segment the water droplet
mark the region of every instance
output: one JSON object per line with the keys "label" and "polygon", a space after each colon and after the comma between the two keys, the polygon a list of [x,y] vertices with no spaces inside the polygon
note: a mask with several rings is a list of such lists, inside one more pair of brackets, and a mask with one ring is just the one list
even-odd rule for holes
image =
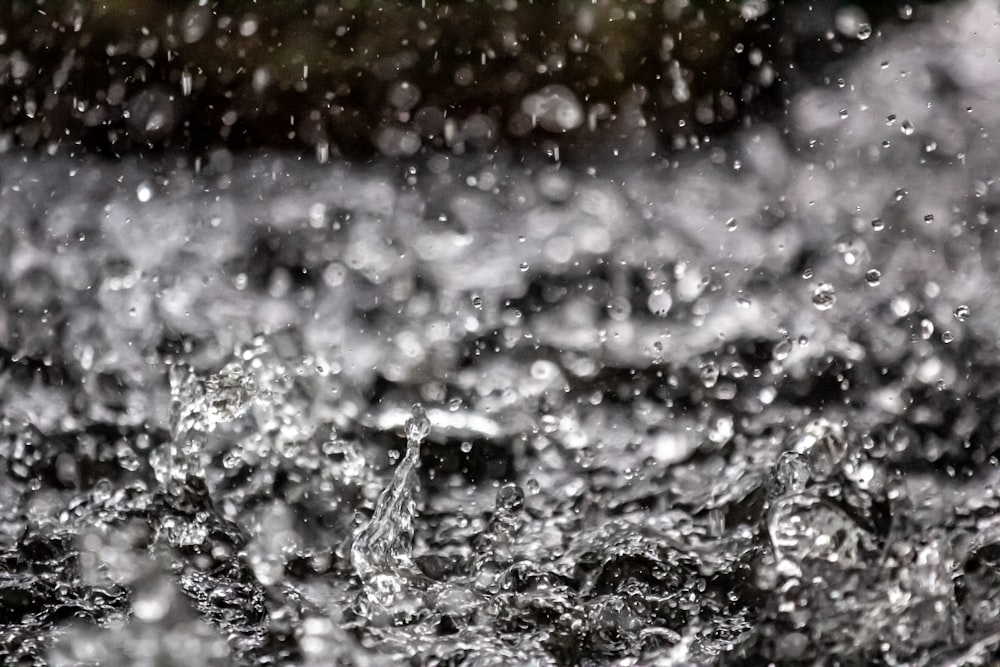
{"label": "water droplet", "polygon": [[776,495],[782,495],[800,493],[804,491],[809,480],[810,474],[808,461],[804,455],[795,451],[785,451],[779,457],[774,467],[773,474]]}
{"label": "water droplet", "polygon": [[934,222],[934,215],[932,214],[925,214],[923,218],[923,219],[926,224],[930,224]]}
{"label": "water droplet", "polygon": [[965,322],[970,315],[970,310],[969,306],[963,304],[956,308],[953,314],[956,319],[960,322]]}
{"label": "water droplet", "polygon": [[520,271],[523,272],[527,272],[529,269],[529,264],[526,262],[521,262],[519,266]]}
{"label": "water droplet", "polygon": [[668,291],[661,288],[653,290],[647,300],[647,306],[650,312],[659,317],[665,317],[669,312],[673,303],[672,297]]}
{"label": "water droplet", "polygon": [[702,383],[705,387],[710,389],[716,385],[720,375],[720,368],[717,362],[709,360],[700,364],[699,369],[699,375]]}
{"label": "water droplet", "polygon": [[472,303],[473,307],[477,310],[483,310],[483,301],[482,297],[478,295],[474,295],[472,298]]}
{"label": "water droplet", "polygon": [[411,411],[411,416],[407,421],[405,425],[405,430],[408,441],[420,443],[427,438],[430,433],[431,427],[430,421],[423,408],[420,404],[413,404]]}
{"label": "water droplet", "polygon": [[914,133],[915,129],[912,123],[908,120],[904,120],[901,126],[901,131],[904,135],[909,136]]}
{"label": "water droplet", "polygon": [[735,231],[738,227],[738,223],[734,217],[731,217],[726,220],[725,225],[726,229],[731,232]]}
{"label": "water droplet", "polygon": [[806,457],[809,462],[811,473],[819,479],[826,479],[836,472],[847,457],[849,447],[846,435],[842,427],[825,419],[821,418],[808,423],[800,433],[793,435],[789,444],[790,448]]}
{"label": "water droplet", "polygon": [[933,322],[927,319],[923,319],[920,323],[920,337],[925,340],[929,340],[932,336],[934,332],[935,328]]}
{"label": "water droplet", "polygon": [[872,219],[871,224],[873,231],[879,231],[883,230],[885,226],[883,221],[879,218],[875,217],[877,218]]}
{"label": "water droplet", "polygon": [[900,202],[908,196],[908,191],[903,188],[898,188],[894,193],[894,199],[896,202]]}
{"label": "water droplet", "polygon": [[140,202],[145,203],[149,201],[152,197],[153,192],[151,187],[149,183],[143,181],[137,188],[136,193],[137,197]]}
{"label": "water droplet", "polygon": [[954,334],[948,330],[944,330],[941,335],[941,339],[944,343],[949,344],[954,341]]}
{"label": "water droplet", "polygon": [[875,269],[871,269],[866,272],[865,277],[866,281],[869,286],[878,286],[881,281],[881,274],[879,270]]}
{"label": "water droplet", "polygon": [[836,296],[834,288],[831,284],[823,282],[817,285],[812,294],[811,300],[814,306],[817,310],[824,311],[830,310],[835,304],[836,300]]}

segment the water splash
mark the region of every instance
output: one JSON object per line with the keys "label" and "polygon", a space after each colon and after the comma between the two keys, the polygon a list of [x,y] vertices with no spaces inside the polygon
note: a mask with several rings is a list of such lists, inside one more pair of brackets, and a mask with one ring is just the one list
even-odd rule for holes
{"label": "water splash", "polygon": [[374,513],[368,523],[356,533],[351,551],[351,562],[364,587],[364,593],[377,608],[390,609],[396,612],[414,609],[418,602],[412,598],[412,587],[419,574],[412,557],[416,503],[414,496],[419,490],[418,468],[420,461],[420,446],[430,433],[431,424],[422,406],[415,404],[405,425],[406,451],[391,480],[378,499]]}

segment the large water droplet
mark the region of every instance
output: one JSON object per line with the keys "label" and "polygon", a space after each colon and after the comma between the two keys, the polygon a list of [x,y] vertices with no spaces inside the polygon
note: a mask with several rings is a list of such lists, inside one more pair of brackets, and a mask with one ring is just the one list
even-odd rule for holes
{"label": "large water droplet", "polygon": [[824,311],[830,310],[835,304],[836,300],[836,295],[834,287],[830,284],[824,282],[817,285],[814,289],[811,298],[812,303],[817,310]]}

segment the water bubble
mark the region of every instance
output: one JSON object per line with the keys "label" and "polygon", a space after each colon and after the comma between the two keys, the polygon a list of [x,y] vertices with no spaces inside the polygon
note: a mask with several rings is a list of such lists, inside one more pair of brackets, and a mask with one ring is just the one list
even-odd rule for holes
{"label": "water bubble", "polygon": [[900,202],[908,196],[908,191],[904,188],[900,188],[895,191],[893,196],[896,202]]}
{"label": "water bubble", "polygon": [[874,231],[879,231],[883,230],[885,226],[883,221],[879,218],[876,217],[871,220],[871,226]]}
{"label": "water bubble", "polygon": [[904,120],[901,126],[901,131],[904,135],[909,136],[914,133],[915,129],[912,123],[908,120]]}
{"label": "water bubble", "polygon": [[812,294],[811,299],[812,303],[817,310],[824,311],[830,310],[835,304],[836,298],[835,289],[831,284],[823,282],[817,285]]}
{"label": "water bubble", "polygon": [[725,225],[726,229],[731,232],[735,231],[738,227],[738,223],[734,217],[731,217],[726,220]]}
{"label": "water bubble", "polygon": [[969,306],[965,305],[960,305],[955,309],[953,314],[956,319],[960,322],[965,322],[970,315],[970,310]]}
{"label": "water bubble", "polygon": [[478,295],[474,295],[472,298],[472,303],[473,307],[477,310],[483,310],[483,301],[482,297]]}
{"label": "water bubble", "polygon": [[869,286],[878,286],[881,281],[881,274],[879,270],[875,269],[871,269],[866,272],[865,277],[866,281]]}
{"label": "water bubble", "polygon": [[519,270],[522,272],[527,272],[529,269],[529,264],[526,262],[521,262],[519,266]]}
{"label": "water bubble", "polygon": [[934,215],[932,214],[925,214],[923,218],[923,219],[926,224],[930,224],[934,222]]}
{"label": "water bubble", "polygon": [[954,335],[950,330],[946,330],[942,332],[941,337],[942,342],[949,344],[954,341]]}
{"label": "water bubble", "polygon": [[498,490],[496,496],[495,511],[497,515],[509,516],[519,513],[523,507],[525,498],[522,490],[517,484],[511,483],[503,484]]}

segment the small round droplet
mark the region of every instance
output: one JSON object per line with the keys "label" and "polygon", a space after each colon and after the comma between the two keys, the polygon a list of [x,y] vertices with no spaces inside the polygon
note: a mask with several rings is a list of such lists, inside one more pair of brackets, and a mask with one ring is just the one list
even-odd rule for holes
{"label": "small round droplet", "polygon": [[725,225],[726,229],[731,232],[736,230],[738,227],[738,223],[734,217],[731,217],[726,220]]}
{"label": "small round droplet", "polygon": [[411,416],[407,421],[405,425],[406,438],[410,441],[421,442],[429,435],[431,428],[431,424],[423,408],[420,404],[414,404],[411,410]]}
{"label": "small round droplet", "polygon": [[883,230],[885,226],[883,221],[879,218],[875,217],[877,218],[872,219],[871,224],[873,231],[879,231]]}
{"label": "small round droplet", "polygon": [[909,136],[913,134],[915,130],[914,125],[908,120],[904,120],[901,126],[901,131],[904,135]]}
{"label": "small round droplet", "polygon": [[807,268],[803,271],[802,276],[803,279],[808,280],[812,279],[814,275],[814,273],[812,269]]}
{"label": "small round droplet", "polygon": [[867,40],[872,34],[872,26],[868,23],[863,23],[859,25],[857,33],[857,38],[860,40]]}
{"label": "small round droplet", "polygon": [[895,191],[894,195],[894,199],[896,202],[900,202],[908,196],[908,192],[905,188],[900,188]]}
{"label": "small round droplet", "polygon": [[848,109],[844,108],[840,110],[839,115],[841,119],[845,119],[848,118],[849,114]]}
{"label": "small round droplet", "polygon": [[923,219],[926,224],[930,224],[934,222],[934,215],[932,214],[925,214]]}
{"label": "small round droplet", "polygon": [[521,262],[519,267],[521,272],[527,272],[529,268],[529,266],[527,262]]}
{"label": "small round droplet", "polygon": [[881,281],[881,272],[875,269],[871,269],[866,272],[865,277],[866,281],[869,286],[878,286]]}
{"label": "small round droplet", "polygon": [[941,339],[944,343],[948,344],[954,341],[954,336],[952,332],[947,330],[942,332]]}
{"label": "small round droplet", "polygon": [[472,298],[472,303],[473,307],[477,310],[483,310],[483,301],[482,297],[478,295],[474,295]]}
{"label": "small round droplet", "polygon": [[812,294],[811,300],[814,306],[817,310],[824,311],[830,310],[834,305],[836,301],[836,296],[834,288],[831,284],[823,282],[817,285]]}
{"label": "small round droplet", "polygon": [[956,319],[960,322],[965,322],[970,315],[970,308],[966,305],[959,305],[955,310],[953,314]]}
{"label": "small round droplet", "polygon": [[929,340],[933,334],[935,329],[933,322],[927,319],[923,319],[920,324],[920,337],[924,340]]}

